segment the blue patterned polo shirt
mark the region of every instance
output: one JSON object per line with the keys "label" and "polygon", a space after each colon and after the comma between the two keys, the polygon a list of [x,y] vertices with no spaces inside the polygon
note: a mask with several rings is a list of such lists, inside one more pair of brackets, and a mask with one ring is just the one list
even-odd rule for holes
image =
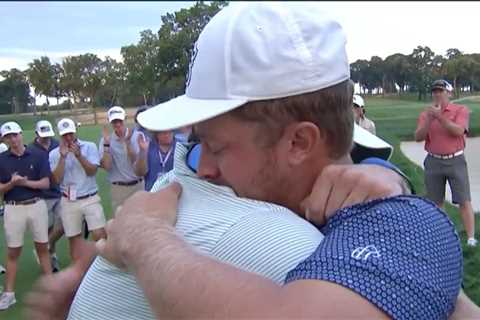
{"label": "blue patterned polo shirt", "polygon": [[326,236],[313,254],[287,274],[285,283],[305,279],[313,279],[329,281],[347,287],[367,299],[394,319],[446,319],[452,313],[461,287],[463,271],[463,258],[459,239],[454,227],[447,215],[430,201],[414,196],[400,196],[381,200],[376,200],[339,210],[321,231]]}

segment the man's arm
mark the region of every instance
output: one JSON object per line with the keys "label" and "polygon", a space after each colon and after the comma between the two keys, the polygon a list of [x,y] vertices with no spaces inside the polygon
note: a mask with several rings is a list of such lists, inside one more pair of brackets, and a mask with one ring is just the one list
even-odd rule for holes
{"label": "man's arm", "polygon": [[465,128],[448,119],[442,115],[441,115],[437,118],[442,125],[451,135],[456,136],[463,136],[465,133]]}
{"label": "man's arm", "polygon": [[[60,153],[58,161],[52,172],[52,179],[56,184],[60,184],[63,179],[65,167],[65,163],[66,155]],[[50,161],[52,166],[53,162],[57,162],[54,160]]]}
{"label": "man's arm", "polygon": [[143,134],[138,134],[137,142],[139,147],[139,154],[134,166],[134,170],[136,175],[139,176],[144,176],[147,174],[148,168],[148,162],[147,158],[149,146],[149,142],[145,137]]}
{"label": "man's arm", "polygon": [[[300,281],[281,287],[269,280],[257,275],[242,271],[196,252],[177,235],[171,226],[175,219],[177,198],[179,193],[179,186],[174,184],[165,190],[155,193],[137,193],[126,201],[116,218],[106,229],[109,234],[108,242],[102,241],[97,242],[97,248],[106,258],[120,266],[127,266],[133,271],[142,287],[151,306],[158,317],[218,318],[263,317],[282,318],[319,317],[317,316],[348,318],[386,318],[385,314],[363,298],[349,290],[338,285],[322,281]],[[134,242],[123,239],[120,233],[128,233],[134,231],[142,235],[139,240]],[[155,215],[159,212],[166,213],[166,216]]]}
{"label": "man's arm", "polygon": [[38,180],[25,180],[25,181],[22,185],[29,188],[33,189],[37,189],[44,190],[49,188],[50,186],[50,182],[49,177],[44,177]]}
{"label": "man's arm", "polygon": [[426,110],[420,114],[418,122],[416,131],[415,132],[415,140],[416,142],[420,142],[425,140],[431,123],[431,117]]}

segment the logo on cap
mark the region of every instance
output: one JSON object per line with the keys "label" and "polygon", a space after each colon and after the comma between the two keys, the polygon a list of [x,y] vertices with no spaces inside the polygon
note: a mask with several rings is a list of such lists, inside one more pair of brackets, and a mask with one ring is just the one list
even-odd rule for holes
{"label": "logo on cap", "polygon": [[39,128],[40,130],[40,132],[49,132],[50,130],[51,129],[47,126],[43,126]]}
{"label": "logo on cap", "polygon": [[68,122],[64,122],[62,126],[64,127],[62,128],[68,128],[69,127],[69,123]]}
{"label": "logo on cap", "polygon": [[11,128],[8,124],[6,127],[5,125],[5,130],[11,130]]}
{"label": "logo on cap", "polygon": [[121,114],[123,112],[119,110],[113,110],[111,111],[110,111],[109,115],[117,114]]}
{"label": "logo on cap", "polygon": [[188,87],[190,83],[191,79],[192,71],[194,63],[198,53],[198,50],[197,43],[195,43],[193,49],[192,54],[189,65],[189,69],[187,75],[186,83],[186,87]]}

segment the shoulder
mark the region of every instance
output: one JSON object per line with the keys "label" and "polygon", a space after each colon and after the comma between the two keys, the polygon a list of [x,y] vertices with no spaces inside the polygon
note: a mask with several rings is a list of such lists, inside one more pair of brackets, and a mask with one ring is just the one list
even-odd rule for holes
{"label": "shoulder", "polygon": [[83,140],[78,140],[81,146],[83,146],[88,149],[94,149],[96,150],[97,148],[96,144],[94,142]]}
{"label": "shoulder", "polygon": [[464,111],[469,112],[469,108],[465,105],[457,104],[452,104],[454,103],[450,104],[450,107],[454,109],[455,110],[460,111]]}

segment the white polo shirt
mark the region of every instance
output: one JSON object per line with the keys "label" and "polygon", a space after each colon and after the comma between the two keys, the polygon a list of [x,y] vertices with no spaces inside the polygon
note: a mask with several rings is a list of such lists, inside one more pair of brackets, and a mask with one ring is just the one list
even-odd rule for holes
{"label": "white polo shirt", "polygon": [[[163,177],[153,186],[152,191],[160,190],[161,185],[173,180],[179,181],[183,188],[178,210],[177,230],[181,232],[187,241],[201,251],[243,269],[268,277],[277,283],[282,284],[288,271],[313,253],[323,238],[322,234],[312,225],[287,209],[277,205],[238,197],[230,188],[214,185],[200,179],[185,165],[186,148],[178,143],[176,149],[174,170]],[[97,258],[85,276],[74,298],[68,319],[134,319],[139,320],[155,318],[140,288],[132,274],[121,271],[102,258]]]}
{"label": "white polo shirt", "polygon": [[[73,153],[69,152],[65,159],[65,166],[63,179],[60,183],[60,191],[67,194],[69,186],[74,186],[78,197],[88,195],[98,191],[96,180],[96,175],[88,176],[79,161]],[[99,166],[100,162],[100,157],[95,143],[87,141],[84,141],[77,139],[80,147],[81,154],[93,165]],[[59,146],[49,153],[49,160],[51,171],[55,170],[60,160]]]}
{"label": "white polo shirt", "polygon": [[[113,132],[110,136],[110,146],[109,150],[112,160],[112,166],[108,173],[108,180],[111,182],[129,182],[138,180],[142,177],[137,176],[134,171],[134,168],[129,159],[127,149],[125,143],[121,142],[118,136]],[[138,140],[138,136],[140,133],[136,130],[134,130],[131,137],[131,143],[134,153],[138,155],[139,151]],[[99,152],[102,157],[104,150],[104,140],[102,136],[99,143]],[[133,130],[128,128],[127,130]]]}

